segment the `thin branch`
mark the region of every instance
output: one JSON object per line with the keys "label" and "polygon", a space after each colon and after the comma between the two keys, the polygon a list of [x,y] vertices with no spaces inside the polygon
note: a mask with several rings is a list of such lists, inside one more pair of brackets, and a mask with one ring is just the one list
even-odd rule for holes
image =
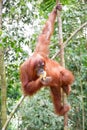
{"label": "thin branch", "polygon": [[53,55],[51,59],[53,59],[51,60],[55,59],[56,56],[60,55],[60,51],[59,51]]}
{"label": "thin branch", "polygon": [[25,97],[26,96],[22,96],[13,110],[10,114],[9,117],[6,122],[2,129],[2,130],[6,130],[7,127],[11,119],[16,111],[23,101]]}
{"label": "thin branch", "polygon": [[[65,63],[64,54],[64,46],[63,39],[62,26],[62,20],[60,11],[57,11],[58,18],[57,16],[58,20],[58,30],[59,38],[60,52],[60,58],[61,64],[64,68],[65,67]],[[67,112],[64,116],[64,130],[68,130],[68,115]],[[63,100],[63,104],[66,104],[67,100],[67,96],[66,95],[61,88],[62,100]],[[60,0],[56,0],[57,5],[59,2],[60,4]],[[59,53],[59,52],[58,51],[58,53]]]}
{"label": "thin branch", "polygon": [[[85,23],[81,25],[78,29],[74,31],[68,39],[64,42],[64,46],[63,47],[65,48],[67,43],[76,35],[79,31],[87,25],[87,22],[85,22]],[[58,55],[60,54],[60,51],[59,51],[51,58],[53,59]]]}
{"label": "thin branch", "polygon": [[74,31],[71,35],[64,43],[64,48],[66,45],[72,38],[74,36],[84,27],[87,25],[87,22],[85,22],[85,23],[81,25],[78,29]]}

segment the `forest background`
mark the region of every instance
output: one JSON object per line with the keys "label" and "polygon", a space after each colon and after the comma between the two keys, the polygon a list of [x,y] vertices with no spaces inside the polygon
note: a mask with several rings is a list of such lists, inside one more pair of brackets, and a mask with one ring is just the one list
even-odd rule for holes
{"label": "forest background", "polygon": [[[35,47],[38,35],[41,33],[41,30],[49,14],[56,3],[54,0],[3,0],[3,6],[2,13],[0,12],[0,111],[0,130],[12,111],[15,107],[16,103],[18,102],[22,95],[21,86],[19,75],[19,70],[20,64],[28,58],[32,53]],[[75,77],[75,81],[72,87],[72,91],[69,97],[68,96],[68,101],[71,105],[71,109],[68,115],[69,119],[68,120],[68,126],[70,130],[87,130],[87,4],[87,0],[61,0],[63,8],[62,13],[61,11],[63,34],[63,41],[67,43],[65,49],[65,53],[64,55],[66,68],[70,69],[74,73]],[[63,117],[58,116],[54,114],[53,105],[50,97],[49,88],[44,88],[32,97],[28,97],[24,99],[24,100],[18,108],[8,125],[8,130],[63,130]],[[56,19],[55,29],[54,33],[51,39],[50,52],[50,59],[59,51],[58,36],[58,23]],[[60,62],[59,54],[55,58],[56,61]],[[72,34],[76,34],[71,38]],[[1,3],[0,5],[0,9],[1,11]],[[84,27],[81,26],[84,25]],[[2,20],[1,18],[2,15]],[[77,33],[72,33],[75,32]]]}

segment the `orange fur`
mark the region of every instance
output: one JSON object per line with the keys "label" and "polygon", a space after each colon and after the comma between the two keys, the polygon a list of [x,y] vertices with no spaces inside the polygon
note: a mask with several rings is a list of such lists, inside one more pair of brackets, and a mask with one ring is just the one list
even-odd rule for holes
{"label": "orange fur", "polygon": [[[38,38],[38,42],[35,49],[33,56],[32,56],[23,63],[20,68],[20,77],[22,85],[22,88],[25,95],[30,95],[30,96],[34,94],[39,90],[45,85],[50,87],[52,97],[54,106],[55,108],[56,113],[60,115],[64,115],[65,113],[69,111],[70,107],[71,106],[66,105],[62,106],[61,101],[61,94],[60,90],[62,86],[63,89],[64,91],[68,96],[69,94],[71,89],[70,85],[73,83],[74,79],[74,77],[72,73],[68,70],[64,68],[58,63],[55,61],[48,58],[49,50],[48,48],[50,41],[51,36],[53,32],[54,26],[55,21],[57,13],[57,8],[54,8],[47,21],[42,31],[42,32]],[[46,71],[46,76],[52,78],[49,80],[43,81],[37,76],[36,69],[38,65],[39,62],[44,62],[45,64],[44,70]]]}

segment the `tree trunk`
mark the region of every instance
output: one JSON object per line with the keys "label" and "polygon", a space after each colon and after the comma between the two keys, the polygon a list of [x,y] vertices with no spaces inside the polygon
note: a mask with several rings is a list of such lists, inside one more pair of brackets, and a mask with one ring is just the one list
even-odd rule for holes
{"label": "tree trunk", "polygon": [[3,50],[4,49],[0,48],[0,78],[1,92],[1,115],[2,127],[5,123],[7,118],[6,109],[6,82],[5,73],[4,60]]}
{"label": "tree trunk", "polygon": [[[4,125],[7,119],[6,105],[6,81],[5,72],[4,59],[4,54],[3,47],[0,47],[0,80],[1,94],[1,114],[0,112],[1,117],[2,127]],[[0,32],[2,28],[2,0],[0,0]],[[1,43],[1,38],[0,41]]]}

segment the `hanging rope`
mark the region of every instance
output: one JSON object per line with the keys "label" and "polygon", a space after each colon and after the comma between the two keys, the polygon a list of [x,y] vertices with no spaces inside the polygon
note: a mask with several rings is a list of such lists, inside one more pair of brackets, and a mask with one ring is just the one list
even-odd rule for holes
{"label": "hanging rope", "polygon": [[[64,53],[64,46],[63,41],[62,28],[62,22],[61,15],[60,11],[63,9],[61,8],[62,9],[57,11],[57,14],[58,18],[57,16],[58,22],[58,38],[59,36],[58,40],[59,38],[60,52],[60,62],[63,67],[65,67]],[[68,130],[68,116],[66,113],[64,116],[64,130]],[[62,100],[63,104],[66,104],[67,100],[67,96],[66,95],[61,88]],[[61,5],[59,0],[56,0],[56,3],[57,5]],[[61,7],[62,6],[60,6],[60,7]]]}

